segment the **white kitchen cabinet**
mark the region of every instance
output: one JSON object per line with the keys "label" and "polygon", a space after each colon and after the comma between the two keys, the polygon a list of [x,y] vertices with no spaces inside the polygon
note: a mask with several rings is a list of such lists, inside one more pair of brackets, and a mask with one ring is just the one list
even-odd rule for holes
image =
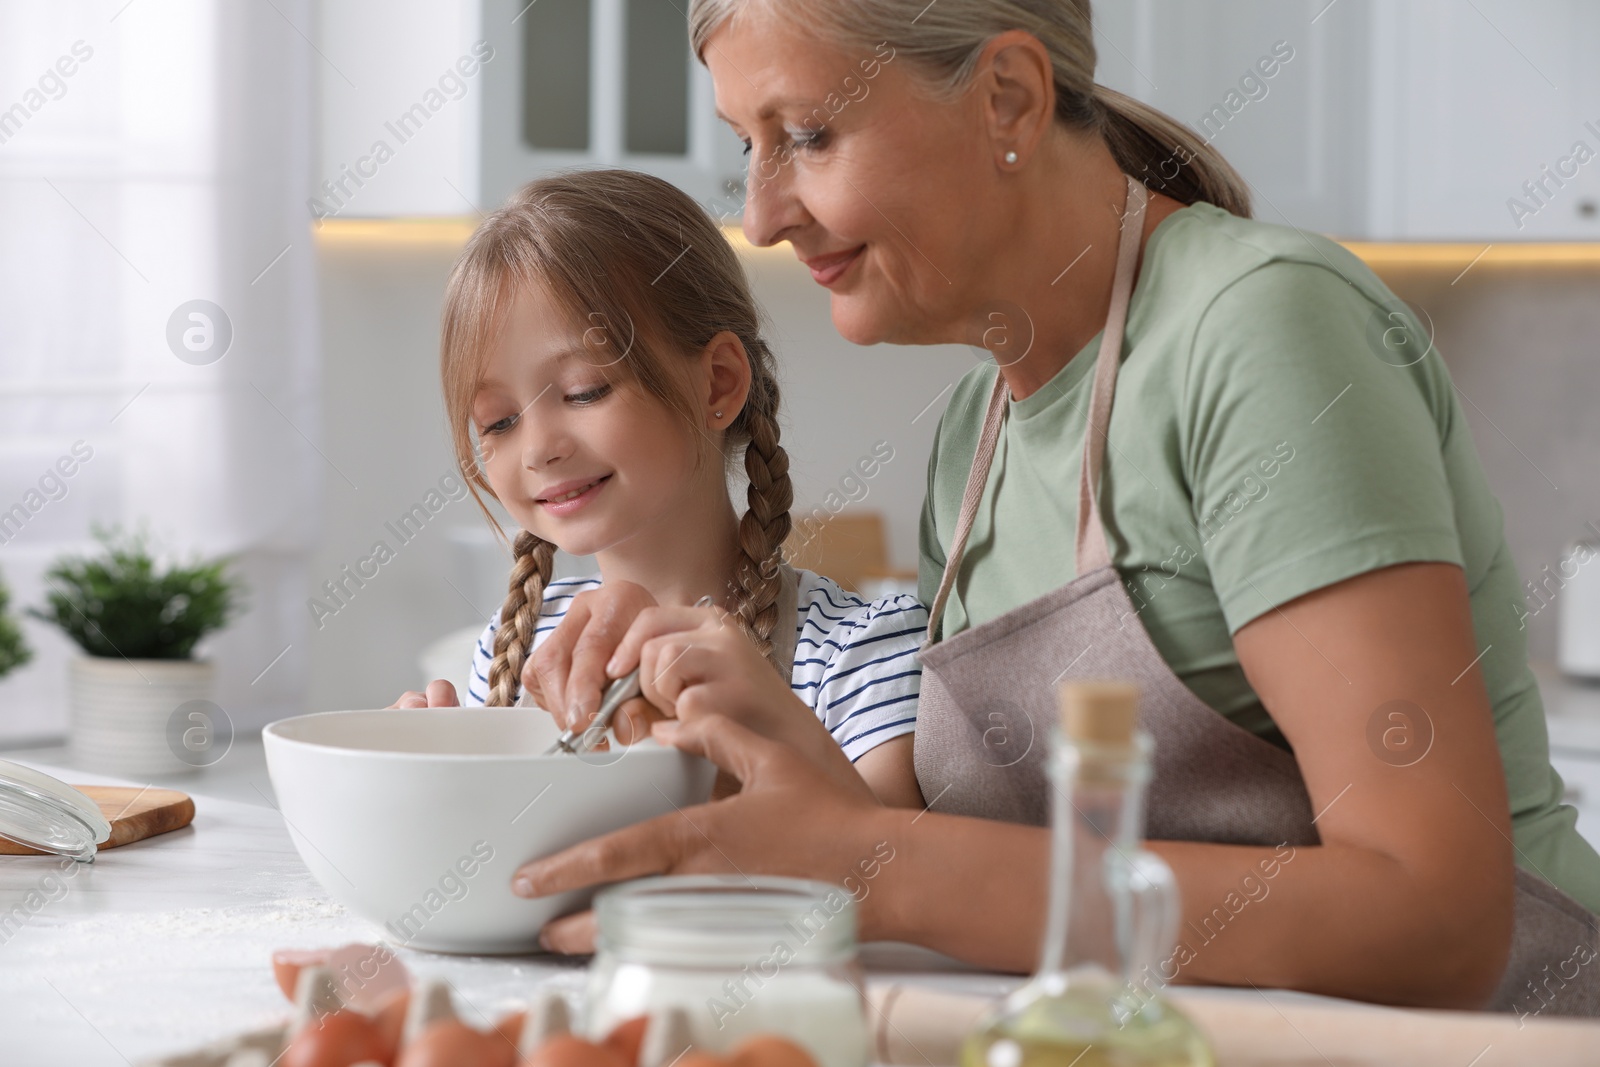
{"label": "white kitchen cabinet", "polygon": [[493,50],[478,30],[478,0],[332,0],[317,5],[315,69],[318,73],[320,122],[319,149],[308,212],[313,219],[464,215],[475,209],[479,183],[479,118],[487,73],[512,61]]}
{"label": "white kitchen cabinet", "polygon": [[[1350,233],[1365,210],[1367,49],[1365,0],[1340,0],[1339,7],[1312,23],[1325,0],[1224,0],[1199,4],[1178,0],[1134,0],[1132,3],[1096,3],[1097,80],[1148,103],[1192,127],[1229,160],[1251,184],[1256,218],[1324,232]],[[1340,12],[1347,3],[1357,10]]]}
{"label": "white kitchen cabinet", "polygon": [[[1394,59],[1376,70],[1374,108],[1394,107],[1393,142],[1373,173],[1373,235],[1404,239],[1539,240],[1600,239],[1600,83],[1595,74],[1594,49],[1600,45],[1600,7],[1588,0],[1415,0],[1409,3],[1376,5],[1372,15],[1374,38],[1388,38],[1400,46]],[[1379,195],[1384,185],[1396,192],[1391,202]]]}
{"label": "white kitchen cabinet", "polygon": [[492,210],[526,181],[572,167],[619,166],[651,173],[677,184],[720,219],[742,211],[744,167],[741,143],[717,117],[710,76],[689,50],[683,5],[677,0],[335,0],[321,5],[317,38],[321,93],[319,185],[308,209],[314,219],[456,215]]}
{"label": "white kitchen cabinet", "polygon": [[[1123,0],[1095,3],[1098,80],[1157,106],[1196,129],[1236,166],[1253,188],[1256,216],[1354,240],[1511,241],[1600,240],[1600,62],[1600,4],[1588,0]],[[716,114],[711,78],[690,52],[680,0],[339,0],[322,5],[322,205],[329,215],[445,215],[492,208],[525,181],[565,168],[602,165],[640,169],[674,182],[721,219],[738,221],[746,171],[740,143]],[[448,69],[477,46],[493,53],[470,77],[449,78]],[[426,130],[394,128],[404,114]],[[371,158],[380,141],[393,151],[380,162]]]}
{"label": "white kitchen cabinet", "polygon": [[550,172],[578,166],[619,166],[654,174],[676,184],[718,217],[738,218],[742,210],[745,169],[741,143],[716,115],[711,76],[690,52],[683,5],[674,0],[482,0],[481,30],[500,58],[487,69],[480,129],[481,203],[495,205],[523,183]]}
{"label": "white kitchen cabinet", "polygon": [[1552,662],[1531,661],[1530,666],[1536,678],[1545,713],[1552,763],[1565,784],[1565,801],[1579,810],[1577,829],[1600,850],[1600,687],[1564,675]]}
{"label": "white kitchen cabinet", "polygon": [[1552,748],[1551,764],[1561,776],[1566,788],[1564,800],[1578,810],[1577,830],[1592,844],[1600,850],[1600,752]]}
{"label": "white kitchen cabinet", "polygon": [[[1157,106],[1202,132],[1251,182],[1258,217],[1344,237],[1371,240],[1600,240],[1600,68],[1591,57],[1600,40],[1600,6],[1589,0],[1214,0],[1202,5],[1176,0],[1097,4],[1099,80]],[[1256,64],[1276,51],[1293,55],[1266,78]]]}

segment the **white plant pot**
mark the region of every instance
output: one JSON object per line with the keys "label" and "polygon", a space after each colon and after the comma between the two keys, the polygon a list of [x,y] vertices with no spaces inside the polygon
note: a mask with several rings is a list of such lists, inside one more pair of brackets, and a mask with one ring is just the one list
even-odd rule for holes
{"label": "white plant pot", "polygon": [[82,656],[72,659],[69,666],[70,738],[75,760],[86,769],[108,773],[139,776],[179,774],[194,771],[196,766],[180,758],[168,733],[176,709],[191,701],[209,701],[213,695],[215,671],[212,663],[181,660],[134,660]]}

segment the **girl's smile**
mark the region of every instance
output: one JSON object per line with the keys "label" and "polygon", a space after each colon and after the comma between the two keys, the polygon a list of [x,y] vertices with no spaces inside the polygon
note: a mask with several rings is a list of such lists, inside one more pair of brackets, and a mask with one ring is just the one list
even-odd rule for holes
{"label": "girl's smile", "polygon": [[572,480],[555,485],[536,496],[535,502],[541,505],[549,512],[559,517],[570,516],[593,500],[612,476],[607,474],[597,478]]}

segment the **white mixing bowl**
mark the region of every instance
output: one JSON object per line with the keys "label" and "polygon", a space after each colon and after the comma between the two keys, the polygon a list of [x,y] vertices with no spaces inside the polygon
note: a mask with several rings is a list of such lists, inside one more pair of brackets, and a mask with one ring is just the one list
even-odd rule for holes
{"label": "white mixing bowl", "polygon": [[530,900],[512,894],[511,877],[520,864],[588,839],[708,799],[716,771],[709,762],[651,742],[581,755],[542,756],[555,734],[549,716],[528,709],[472,707],[329,712],[278,720],[263,730],[266,761],[282,814],[301,858],[326,891],[353,911],[383,926],[390,940],[426,950],[507,955],[537,951],[537,933],[549,919],[588,906],[589,890]]}

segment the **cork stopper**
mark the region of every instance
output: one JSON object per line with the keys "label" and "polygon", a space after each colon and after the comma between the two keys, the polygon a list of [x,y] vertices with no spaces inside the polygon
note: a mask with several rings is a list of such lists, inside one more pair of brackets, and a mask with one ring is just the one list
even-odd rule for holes
{"label": "cork stopper", "polygon": [[1066,737],[1072,740],[1109,745],[1127,745],[1131,743],[1136,725],[1139,690],[1133,683],[1072,681],[1061,684],[1058,691],[1062,728]]}

